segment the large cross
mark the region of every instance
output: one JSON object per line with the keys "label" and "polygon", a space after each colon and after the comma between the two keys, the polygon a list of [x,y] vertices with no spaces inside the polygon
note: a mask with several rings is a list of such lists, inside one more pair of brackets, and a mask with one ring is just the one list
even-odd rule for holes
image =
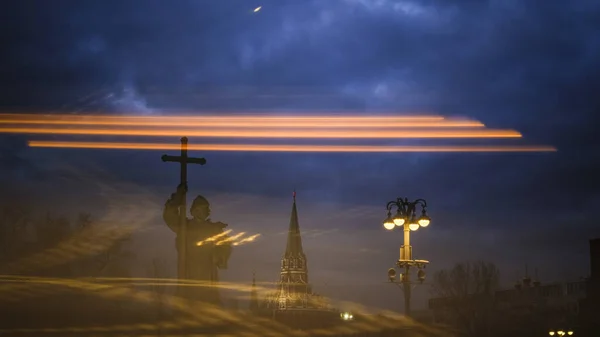
{"label": "large cross", "polygon": [[[178,245],[180,249],[178,256],[178,279],[183,280],[188,278],[186,265],[187,243],[187,218],[186,197],[187,189],[183,195],[179,211],[180,217],[180,225],[178,233],[178,238],[180,241]],[[187,164],[198,164],[202,165],[206,164],[206,158],[192,158],[188,157],[188,137],[181,137],[181,152],[180,156],[175,156],[163,155],[161,158],[163,162],[175,162],[180,163],[180,187],[187,188]]]}

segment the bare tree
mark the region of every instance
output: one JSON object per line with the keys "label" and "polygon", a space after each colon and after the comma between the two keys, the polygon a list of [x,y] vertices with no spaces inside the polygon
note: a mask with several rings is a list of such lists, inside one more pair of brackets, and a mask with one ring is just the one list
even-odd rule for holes
{"label": "bare tree", "polygon": [[0,265],[4,265],[11,262],[20,257],[28,253],[31,248],[28,238],[28,227],[31,223],[32,218],[30,210],[16,202],[11,202],[3,205],[0,209]]}
{"label": "bare tree", "polygon": [[[91,253],[93,252],[88,253],[82,252],[80,257],[74,264],[77,276],[95,276],[106,267],[107,262],[104,256],[100,257],[101,254]],[[83,242],[82,246],[92,238],[94,238],[94,222],[90,213],[81,212],[83,213],[79,213],[74,223],[74,232],[73,237],[79,242]]]}
{"label": "bare tree", "polygon": [[83,240],[92,240],[97,236],[102,238],[109,237],[119,237],[119,239],[114,241],[104,249],[100,251],[92,251],[86,256],[82,256],[79,262],[79,272],[81,275],[92,276],[102,275],[108,272],[113,276],[127,277],[129,274],[129,266],[127,260],[134,257],[133,253],[127,249],[127,245],[132,241],[131,235],[119,236],[117,228],[109,229],[102,229],[95,223],[89,213],[80,213],[75,223],[75,232],[81,236]]}
{"label": "bare tree", "polygon": [[458,263],[451,269],[437,271],[433,277],[432,292],[437,298],[436,314],[445,316],[447,322],[454,326],[468,336],[489,336],[495,319],[494,300],[494,292],[498,289],[499,279],[499,271],[493,263],[481,261],[473,262]]}
{"label": "bare tree", "polygon": [[72,232],[69,220],[64,215],[56,216],[48,213],[43,217],[39,218],[34,224],[37,241],[37,250],[44,250],[55,247],[70,236]]}

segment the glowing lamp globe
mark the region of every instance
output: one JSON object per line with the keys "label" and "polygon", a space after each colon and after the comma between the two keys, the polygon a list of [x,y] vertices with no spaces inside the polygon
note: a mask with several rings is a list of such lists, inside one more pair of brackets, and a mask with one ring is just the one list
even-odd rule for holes
{"label": "glowing lamp globe", "polygon": [[400,208],[399,208],[396,213],[394,217],[393,216],[393,221],[396,225],[397,226],[403,226],[406,221],[406,217]]}
{"label": "glowing lamp globe", "polygon": [[431,220],[430,219],[428,216],[421,216],[418,222],[421,227],[427,227],[430,223]]}
{"label": "glowing lamp globe", "polygon": [[409,224],[409,228],[411,231],[415,231],[419,229],[420,225],[417,223],[411,223]]}
{"label": "glowing lamp globe", "polygon": [[395,225],[396,226],[394,222],[392,222],[385,220],[387,221],[384,221],[383,225],[385,229],[390,230],[394,229]]}

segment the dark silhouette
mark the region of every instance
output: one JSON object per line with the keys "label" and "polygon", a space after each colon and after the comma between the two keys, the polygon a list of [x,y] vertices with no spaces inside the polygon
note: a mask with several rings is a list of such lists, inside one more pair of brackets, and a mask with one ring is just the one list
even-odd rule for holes
{"label": "dark silhouette", "polygon": [[[181,241],[186,242],[187,228],[187,216],[185,211],[187,203],[186,197],[187,187],[187,164],[194,164],[205,165],[207,161],[203,158],[193,158],[188,156],[188,141],[187,137],[181,137],[181,149],[180,156],[175,156],[163,155],[161,158],[163,162],[174,162],[180,164],[180,186],[185,187],[184,192],[179,194],[177,199],[178,207],[184,211],[179,212],[179,219],[180,223],[177,230],[177,234]],[[188,257],[186,244],[178,248],[178,259],[177,263],[178,267],[177,274],[180,280],[188,279],[189,277],[186,267],[187,265],[186,258]]]}
{"label": "dark silhouette", "polygon": [[88,252],[82,252],[80,257],[72,263],[75,269],[74,274],[81,277],[96,277],[100,276],[109,277],[130,277],[130,271],[132,264],[136,257],[135,253],[129,249],[129,245],[133,240],[131,233],[125,233],[118,227],[111,228],[99,225],[93,221],[91,215],[86,213],[80,213],[77,218],[71,231],[72,233],[71,240],[78,243],[85,244],[93,242],[101,237],[105,239],[101,240],[106,246],[98,250],[91,250]]}
{"label": "dark silhouette", "polygon": [[456,328],[465,336],[490,336],[497,321],[497,316],[494,305],[494,292],[498,290],[499,278],[499,270],[493,263],[482,261],[459,263],[450,269],[437,271],[433,276],[432,291],[437,298],[430,300],[430,307],[434,312],[437,320]]}
{"label": "dark silhouette", "polygon": [[27,228],[34,220],[31,209],[23,206],[26,203],[22,203],[13,200],[3,204],[0,208],[0,266],[3,266],[31,252],[33,244],[26,241],[35,241],[28,237]]}
{"label": "dark silhouette", "polygon": [[185,297],[217,304],[221,304],[217,287],[212,286],[218,282],[218,269],[227,269],[227,265],[231,252],[231,242],[227,241],[228,237],[223,229],[228,225],[221,222],[213,222],[209,219],[210,213],[210,205],[206,198],[199,196],[193,201],[190,211],[192,218],[187,218],[185,242],[179,233],[181,222],[181,212],[186,212],[181,205],[187,189],[181,185],[177,189],[176,193],[172,194],[166,203],[163,215],[164,220],[171,230],[177,234],[176,247],[179,255],[185,250],[185,268],[187,272],[187,279],[202,281],[206,281],[209,286],[195,287],[182,287],[179,292],[185,291]]}

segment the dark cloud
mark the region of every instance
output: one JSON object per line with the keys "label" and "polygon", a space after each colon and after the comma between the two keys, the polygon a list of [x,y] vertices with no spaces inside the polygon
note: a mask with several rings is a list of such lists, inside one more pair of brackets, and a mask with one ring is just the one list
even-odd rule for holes
{"label": "dark cloud", "polygon": [[[465,233],[470,233],[483,243],[476,247],[515,245],[515,253],[508,257],[490,247],[489,254],[496,254],[504,265],[534,250],[546,252],[570,230],[569,246],[585,245],[585,236],[595,235],[588,227],[598,202],[600,159],[597,154],[600,101],[596,94],[600,85],[600,4],[596,1],[407,1],[336,0],[332,1],[136,1],[21,1],[7,7],[9,19],[2,22],[4,51],[0,57],[0,105],[4,107],[33,108],[76,113],[89,112],[151,114],[174,109],[214,111],[251,110],[275,111],[345,109],[365,113],[377,111],[431,112],[475,118],[494,128],[516,128],[526,136],[520,143],[555,145],[559,152],[542,154],[332,154],[204,153],[209,165],[190,170],[190,182],[195,190],[258,195],[267,198],[284,198],[295,188],[312,203],[334,205],[327,214],[355,209],[360,205],[373,208],[346,219],[331,220],[337,228],[349,228],[338,247],[364,240],[365,251],[379,247],[383,239],[377,235],[386,202],[399,196],[427,198],[435,225],[448,230],[422,241],[423,245],[442,246],[455,239],[462,248],[450,255],[444,247],[428,251],[440,264],[449,265],[455,260],[474,256]],[[19,143],[3,147],[0,158],[5,180],[31,168],[49,173],[58,161],[81,169],[84,163],[103,168],[118,179],[127,180],[167,196],[177,183],[177,166],[159,163],[161,153],[137,152],[27,150]],[[288,204],[272,206],[265,202],[251,207],[232,206],[236,211],[266,217],[259,209],[270,207],[269,214],[282,210],[282,219],[268,220],[286,227]],[[359,278],[372,280],[376,267],[385,272],[386,263],[361,270]],[[395,259],[396,241],[382,244],[394,254],[380,258]],[[334,268],[325,260],[314,263],[320,269]],[[516,229],[522,229],[522,239],[510,239]],[[315,227],[328,228],[329,222],[319,223],[314,215]],[[579,220],[569,224],[570,215],[576,214]],[[264,6],[260,13],[252,13],[253,7]],[[265,99],[263,92],[277,97]],[[243,223],[244,217],[229,220]]]}

